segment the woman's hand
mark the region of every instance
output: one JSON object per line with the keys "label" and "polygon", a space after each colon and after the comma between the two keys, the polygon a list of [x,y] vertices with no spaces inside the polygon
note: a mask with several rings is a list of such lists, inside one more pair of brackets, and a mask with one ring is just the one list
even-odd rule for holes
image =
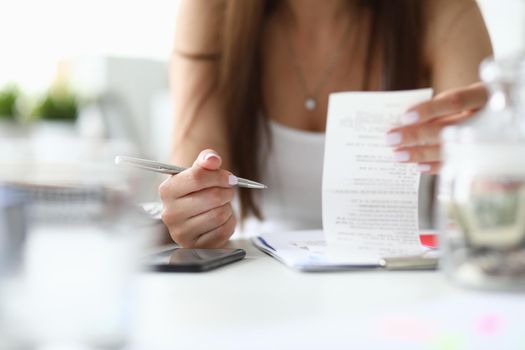
{"label": "woman's hand", "polygon": [[237,178],[229,172],[220,169],[222,160],[218,154],[212,150],[206,150],[201,152],[191,168],[169,178],[160,185],[159,192],[164,208],[162,219],[168,228],[172,239],[183,247],[200,248],[217,248],[225,245],[234,231],[236,224],[236,219],[233,213],[231,203],[234,196],[233,186],[237,184]]}
{"label": "woman's hand", "polygon": [[395,160],[401,162],[417,162],[420,172],[435,174],[439,172],[441,166],[440,149],[440,132],[444,127],[464,121],[485,105],[488,95],[486,88],[482,83],[477,83],[464,88],[446,91],[425,102],[419,104],[409,109],[406,114],[402,116],[402,126],[389,130],[386,137],[387,144],[395,148]]}

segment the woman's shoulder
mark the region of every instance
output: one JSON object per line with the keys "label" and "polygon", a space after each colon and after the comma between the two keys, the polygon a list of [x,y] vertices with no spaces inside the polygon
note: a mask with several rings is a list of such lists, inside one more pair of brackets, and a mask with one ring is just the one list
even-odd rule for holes
{"label": "woman's shoulder", "polygon": [[427,53],[430,59],[437,57],[437,52],[451,49],[455,49],[468,42],[477,41],[477,45],[482,45],[489,53],[490,49],[490,41],[483,18],[481,11],[476,0],[425,0],[424,22],[426,25],[425,44]]}
{"label": "woman's shoulder", "polygon": [[438,38],[445,36],[455,28],[463,25],[467,22],[472,25],[475,21],[478,25],[483,23],[482,15],[476,0],[424,0],[425,2],[424,9],[425,7],[424,15],[425,23],[427,23],[427,32],[431,37]]}
{"label": "woman's shoulder", "polygon": [[480,9],[476,0],[424,0],[426,5],[425,21],[426,25],[425,42],[425,58],[427,62],[433,86],[436,91],[440,91],[472,83],[478,79],[478,67],[482,60],[493,54],[490,38]]}
{"label": "woman's shoulder", "polygon": [[220,49],[220,38],[226,4],[226,0],[182,0],[179,5],[176,22],[175,37],[175,45],[174,50],[184,54],[195,55],[201,55],[218,54]]}

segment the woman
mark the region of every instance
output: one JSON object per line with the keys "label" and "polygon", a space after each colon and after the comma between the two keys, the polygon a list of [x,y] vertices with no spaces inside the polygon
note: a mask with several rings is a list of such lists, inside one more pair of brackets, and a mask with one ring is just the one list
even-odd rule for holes
{"label": "woman", "polygon": [[239,189],[240,218],[265,218],[258,230],[293,228],[319,228],[321,224],[320,196],[323,146],[328,96],[333,91],[411,89],[431,86],[436,94],[432,100],[413,107],[402,118],[404,125],[385,135],[387,143],[401,153],[403,161],[418,163],[421,172],[436,174],[440,169],[438,133],[444,125],[460,122],[484,105],[488,94],[478,81],[477,67],[481,61],[492,53],[490,40],[475,0],[183,0],[180,5],[171,73],[175,115],[173,162],[192,166],[188,170],[165,181],[159,189],[164,206],[163,219],[174,241],[186,247],[220,247],[227,243],[238,224],[233,204],[236,175],[264,182],[270,187],[263,192]]}

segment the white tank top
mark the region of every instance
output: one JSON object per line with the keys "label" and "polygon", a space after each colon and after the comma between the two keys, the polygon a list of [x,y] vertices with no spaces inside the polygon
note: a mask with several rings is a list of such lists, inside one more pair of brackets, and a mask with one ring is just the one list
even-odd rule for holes
{"label": "white tank top", "polygon": [[[322,180],[325,134],[321,132],[310,132],[288,127],[270,120],[271,139],[272,143],[261,177],[261,182],[267,185],[268,189],[262,190],[258,201],[264,218],[263,222],[249,216],[244,222],[242,232],[243,236],[250,236],[261,233],[305,229],[322,229],[322,208],[321,204]],[[267,145],[262,145],[265,150]]]}

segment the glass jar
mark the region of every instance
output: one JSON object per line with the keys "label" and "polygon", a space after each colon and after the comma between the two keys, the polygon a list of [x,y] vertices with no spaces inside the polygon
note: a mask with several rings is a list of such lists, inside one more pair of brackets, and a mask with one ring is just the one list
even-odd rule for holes
{"label": "glass jar", "polygon": [[525,62],[521,56],[498,61],[488,60],[481,65],[480,73],[489,90],[489,98],[486,107],[465,123],[445,128],[442,134],[443,148],[443,168],[441,172],[438,197],[440,212],[439,218],[443,253],[442,266],[446,274],[454,281],[467,286],[488,289],[525,289],[525,114],[523,92],[525,84]]}
{"label": "glass jar", "polygon": [[[134,283],[143,249],[156,236],[156,228],[135,204],[144,183],[141,172],[115,166],[113,157],[121,151],[118,144],[66,139],[49,142],[18,140],[0,140],[0,240],[0,253],[11,252],[10,256],[0,255],[0,348],[27,349],[113,349],[122,348],[131,338],[136,304],[134,298],[136,291]],[[6,273],[1,270],[13,271],[15,267],[18,272],[16,278],[10,279],[9,288],[5,288]],[[2,194],[2,183],[9,194],[13,191],[23,199],[23,207],[10,196]],[[15,243],[21,253],[13,255]],[[12,243],[12,247],[2,246],[3,242]],[[24,236],[24,242],[14,240]],[[15,220],[23,214],[24,218]]]}
{"label": "glass jar", "polygon": [[8,294],[9,295],[20,273],[22,262],[22,255],[27,226],[26,205],[26,201],[22,193],[21,193],[14,188],[0,182],[0,348],[5,349],[15,348],[12,332],[8,319],[6,315],[10,307]]}

